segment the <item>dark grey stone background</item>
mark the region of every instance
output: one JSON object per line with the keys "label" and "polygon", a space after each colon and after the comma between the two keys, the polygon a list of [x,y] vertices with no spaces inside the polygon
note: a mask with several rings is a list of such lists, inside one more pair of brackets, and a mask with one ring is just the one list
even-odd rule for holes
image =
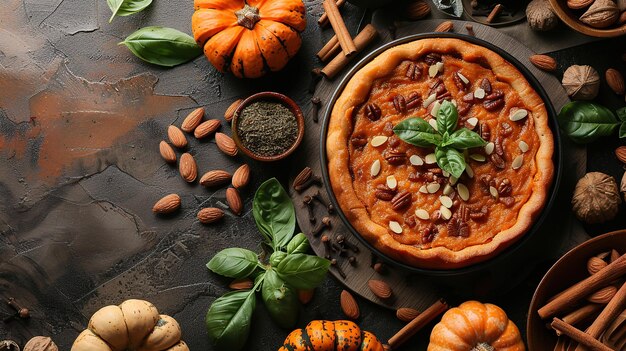
{"label": "dark grey stone background", "polygon": [[[177,170],[162,163],[157,150],[168,124],[179,123],[192,108],[205,105],[209,118],[220,118],[231,101],[265,89],[286,93],[308,110],[310,71],[317,64],[314,55],[331,33],[319,31],[316,21],[321,12],[321,0],[305,0],[309,20],[302,49],[283,72],[252,82],[217,73],[203,57],[173,69],[163,69],[142,63],[117,43],[137,29],[149,25],[169,26],[190,33],[191,0],[156,0],[145,12],[108,23],[110,12],[104,0],[3,0],[0,9],[0,298],[12,296],[31,309],[31,319],[0,324],[0,339],[16,339],[22,346],[33,335],[51,335],[63,351],[68,349],[93,312],[107,304],[116,304],[128,298],[143,298],[154,302],[161,312],[174,316],[183,327],[183,336],[193,350],[212,350],[204,329],[204,315],[213,300],[227,291],[228,280],[209,273],[204,265],[218,250],[235,245],[256,250],[260,239],[251,215],[251,195],[260,182],[274,175],[285,181],[290,169],[289,160],[269,166],[239,157],[229,158],[218,152],[213,141],[199,142],[191,139],[189,151],[198,159],[200,173],[213,169],[235,170],[243,161],[253,168],[253,182],[245,192],[245,214],[240,218],[229,215],[219,225],[201,226],[195,219],[196,210],[209,205],[225,208],[224,189],[209,190],[182,182]],[[577,47],[556,54],[563,66],[583,61],[600,65],[619,64],[624,39],[597,42],[592,50]],[[342,319],[338,299],[342,286],[330,276],[318,290],[312,303],[301,311],[300,326],[315,318]],[[523,330],[527,305],[540,277],[550,265],[550,258],[520,287],[489,299],[507,308],[512,317]],[[273,324],[259,303],[247,349],[276,350],[288,333]],[[402,326],[390,311],[360,299],[362,314],[359,323],[385,341]],[[609,151],[619,142],[614,137],[606,147],[597,142],[592,148],[590,169],[608,169],[617,177],[622,170]],[[172,217],[156,217],[150,212],[153,202],[172,191],[181,194],[184,208]],[[354,34],[363,11],[350,5],[343,11]],[[404,350],[424,350],[429,335],[426,331],[419,334]],[[595,233],[622,226],[622,221],[590,230]],[[0,316],[7,316],[13,311],[0,303]],[[622,105],[610,95],[607,103]]]}

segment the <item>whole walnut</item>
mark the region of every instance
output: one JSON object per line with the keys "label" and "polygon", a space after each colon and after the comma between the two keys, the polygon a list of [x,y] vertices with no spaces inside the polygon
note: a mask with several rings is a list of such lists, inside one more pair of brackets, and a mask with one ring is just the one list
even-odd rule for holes
{"label": "whole walnut", "polygon": [[559,20],[555,13],[554,13],[548,0],[532,0],[528,5],[526,9],[526,14],[529,26],[532,30],[539,31],[546,31],[550,30],[554,28],[558,25]]}
{"label": "whole walnut", "polygon": [[626,173],[624,173],[624,174],[622,177],[620,186],[620,190],[622,193],[625,202],[626,200]]}
{"label": "whole walnut", "polygon": [[52,340],[50,337],[39,336],[35,336],[27,342],[22,351],[58,351],[58,347]]}
{"label": "whole walnut", "polygon": [[616,23],[620,15],[620,11],[617,4],[612,0],[595,0],[586,12],[580,17],[580,21],[594,28],[606,28]]}
{"label": "whole walnut", "polygon": [[598,94],[600,86],[600,77],[597,71],[593,67],[585,65],[571,65],[564,73],[562,83],[568,95],[574,99],[579,100],[593,100]]}
{"label": "whole walnut", "polygon": [[601,223],[612,219],[617,215],[621,201],[617,184],[614,178],[603,173],[597,172],[590,172],[578,181],[574,193],[572,200],[573,210],[575,214],[581,221],[592,224],[597,223]]}

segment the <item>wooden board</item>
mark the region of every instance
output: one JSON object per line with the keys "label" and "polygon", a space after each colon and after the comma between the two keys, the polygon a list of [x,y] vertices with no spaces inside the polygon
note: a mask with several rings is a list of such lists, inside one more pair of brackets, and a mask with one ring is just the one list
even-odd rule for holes
{"label": "wooden board", "polygon": [[[315,222],[311,222],[309,212],[304,203],[305,197],[318,192],[326,203],[330,200],[325,186],[314,186],[298,194],[290,184],[290,191],[296,205],[297,218],[300,228],[308,236],[314,251],[322,257],[327,253],[320,235],[314,235],[314,231],[320,224],[322,218],[328,216],[331,221],[331,227],[323,231],[321,235],[327,235],[333,243],[338,235],[342,235],[350,242],[359,248],[359,253],[348,251],[348,255],[355,257],[356,263],[352,264],[346,259],[333,252],[332,257],[338,257],[337,268],[331,268],[331,273],[351,290],[370,301],[390,308],[409,307],[423,310],[443,295],[448,295],[444,291],[451,285],[468,283],[469,291],[476,288],[469,282],[476,279],[475,275],[452,278],[423,276],[395,267],[388,266],[380,273],[373,270],[373,263],[377,261],[373,254],[352,235],[350,231],[336,214],[330,213],[320,202],[315,202],[314,212]],[[305,138],[299,152],[294,159],[294,167],[290,172],[292,181],[303,167],[312,167],[314,175],[321,176],[320,159],[320,136],[321,120],[324,116],[324,110],[329,107],[324,104],[330,100],[333,93],[350,68],[348,67],[334,80],[323,79],[316,87],[315,96],[321,99],[322,105],[318,114],[320,121],[315,124],[315,109],[311,106],[307,109]],[[477,37],[499,46],[522,62],[537,78],[546,90],[557,112],[569,99],[556,78],[535,68],[527,59],[534,53],[510,37],[490,27],[473,23],[474,31]],[[419,33],[432,31],[441,21],[421,21],[396,28],[397,38]],[[385,300],[378,299],[367,286],[370,279],[384,280],[394,289],[392,298]],[[393,40],[387,28],[378,28],[382,37],[365,51],[369,52]],[[580,162],[584,163],[584,155],[570,153],[574,159],[566,162],[580,168]],[[465,21],[453,21],[459,33],[466,34]],[[359,58],[351,63],[352,67]],[[512,285],[516,279],[511,279]],[[345,278],[339,271],[344,272]]]}

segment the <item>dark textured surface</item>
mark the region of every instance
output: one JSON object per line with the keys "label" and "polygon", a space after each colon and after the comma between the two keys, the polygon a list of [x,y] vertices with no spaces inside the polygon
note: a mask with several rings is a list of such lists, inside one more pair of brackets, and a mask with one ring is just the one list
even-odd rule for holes
{"label": "dark textured surface", "polygon": [[[194,218],[198,209],[209,205],[225,208],[225,190],[209,190],[182,182],[177,170],[163,163],[156,150],[168,124],[179,124],[186,114],[198,105],[206,106],[209,117],[217,119],[234,99],[267,89],[286,93],[308,110],[310,70],[315,63],[314,55],[331,32],[320,33],[315,22],[321,10],[320,0],[306,0],[309,22],[300,53],[283,72],[252,82],[217,73],[203,57],[169,71],[144,64],[117,43],[136,29],[150,25],[162,25],[190,32],[191,0],[155,1],[150,8],[136,16],[117,18],[109,25],[110,12],[103,0],[4,0],[0,9],[0,257],[0,297],[14,296],[32,311],[32,319],[0,324],[0,339],[14,339],[22,345],[33,335],[51,335],[63,351],[68,349],[93,312],[104,305],[118,303],[127,298],[145,298],[155,303],[161,312],[174,316],[182,325],[184,338],[193,350],[211,350],[203,324],[206,309],[216,297],[227,291],[227,280],[209,273],[204,265],[218,250],[235,245],[257,250],[259,238],[250,211],[252,190],[271,175],[284,181],[290,167],[289,160],[269,166],[240,157],[230,158],[218,152],[212,139],[205,142],[191,141],[189,151],[198,159],[200,173],[213,169],[235,170],[243,161],[252,165],[254,182],[244,191],[245,213],[242,219],[229,215],[219,225],[201,226]],[[329,276],[301,317],[300,325],[313,318],[337,319],[342,317],[337,302],[341,286]],[[247,350],[275,350],[289,332],[275,326],[260,306],[254,316],[254,325]],[[389,311],[360,299],[362,314],[359,323],[386,341],[401,325]],[[508,308],[513,319],[523,328],[527,303],[547,264],[515,291],[491,300]],[[156,217],[149,211],[156,200],[174,191],[183,197],[183,209],[174,216]],[[617,177],[620,170],[607,149],[597,143],[591,148],[598,156],[590,167],[610,167]],[[559,57],[567,64],[581,57],[599,62],[603,57],[580,47]],[[353,34],[363,12],[352,6],[345,11]],[[422,332],[405,350],[423,350],[429,334]],[[617,52],[623,40],[616,44],[596,44]],[[12,313],[8,306],[0,304],[0,316]]]}

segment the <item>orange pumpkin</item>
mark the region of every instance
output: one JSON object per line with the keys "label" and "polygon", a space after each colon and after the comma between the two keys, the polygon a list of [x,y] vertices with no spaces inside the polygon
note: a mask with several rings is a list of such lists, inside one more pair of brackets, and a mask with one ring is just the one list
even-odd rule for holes
{"label": "orange pumpkin", "polygon": [[362,331],[354,322],[343,320],[335,321],[313,320],[303,329],[297,329],[290,333],[278,351],[342,351],[384,351],[382,343],[377,339],[375,335],[366,331]]}
{"label": "orange pumpkin", "polygon": [[524,351],[525,347],[517,326],[509,320],[505,312],[497,306],[490,304],[485,304],[475,301],[468,301],[455,308],[450,309],[443,315],[442,320],[432,329],[428,351]]}
{"label": "orange pumpkin", "polygon": [[195,11],[192,18],[192,29],[195,40],[204,48],[204,52],[210,62],[221,72],[231,71],[237,77],[255,78],[263,76],[269,71],[280,71],[298,51],[302,42],[300,34],[306,27],[305,8],[302,0],[194,0]]}

